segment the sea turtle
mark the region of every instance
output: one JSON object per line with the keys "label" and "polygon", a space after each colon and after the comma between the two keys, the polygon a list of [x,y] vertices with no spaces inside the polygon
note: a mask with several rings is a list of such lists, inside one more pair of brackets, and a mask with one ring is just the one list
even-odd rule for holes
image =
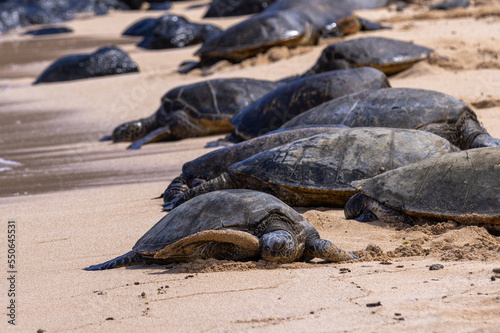
{"label": "sea turtle", "polygon": [[412,130],[381,128],[358,128],[320,134],[267,150],[230,166],[221,176],[191,189],[175,200],[163,206],[169,209],[200,194],[220,189],[243,188],[263,191],[274,195],[291,206],[319,206],[342,207],[356,191],[351,185],[351,181],[372,177],[386,171],[427,158],[459,150],[445,139],[428,132]]}
{"label": "sea turtle", "polygon": [[338,98],[313,108],[284,124],[281,128],[290,128],[298,126],[321,124],[342,124],[351,127],[360,127],[364,126],[377,127],[410,128],[432,132],[445,138],[462,149],[466,149],[490,146],[500,146],[500,140],[491,137],[478,121],[475,113],[469,106],[449,95],[439,92],[421,89],[407,88],[392,88],[357,93]]}
{"label": "sea turtle", "polygon": [[263,259],[269,261],[286,263],[301,260],[309,260],[316,257],[335,262],[357,258],[354,255],[339,249],[329,241],[321,239],[316,229],[294,210],[273,196],[258,191],[240,190],[224,190],[200,196],[178,207],[163,218],[140,238],[130,252],[104,263],[85,268],[85,270],[101,270],[151,262],[158,263],[178,262],[212,258],[226,260],[245,261]]}
{"label": "sea turtle", "polygon": [[381,72],[373,68],[366,67],[362,68],[332,71],[294,80],[280,87],[266,95],[244,109],[233,118],[231,122],[235,129],[230,140],[235,141],[249,139],[277,129],[286,122],[298,115],[322,103],[341,96],[364,90],[390,87],[387,77]]}
{"label": "sea turtle", "polygon": [[274,46],[281,46],[294,47],[300,45],[312,45],[316,44],[321,35],[327,35],[336,34],[340,35],[357,32],[361,27],[353,13],[348,0],[333,1],[329,0],[282,0],[274,3],[261,13],[254,15],[242,22],[230,27],[223,32],[204,42],[202,47],[194,54],[200,56],[200,66],[209,65],[214,62],[224,59],[233,62],[238,62],[265,51]]}
{"label": "sea turtle", "polygon": [[218,79],[205,81],[175,88],[167,92],[162,98],[160,107],[154,114],[149,117],[125,123],[115,128],[112,135],[104,137],[100,140],[113,140],[114,142],[133,141],[130,149],[139,149],[143,144],[160,141],[176,140],[184,138],[208,135],[217,133],[228,132],[232,130],[231,119],[235,114],[264,95],[282,85],[282,83],[244,78],[233,78],[231,79]]}
{"label": "sea turtle", "polygon": [[141,48],[152,49],[179,48],[197,44],[202,42],[209,38],[218,34],[223,30],[211,24],[199,24],[190,22],[185,18],[181,16],[170,14],[166,14],[152,21],[149,19],[144,19],[134,24],[123,33],[138,35],[139,33],[145,38],[137,45]]}
{"label": "sea turtle", "polygon": [[37,79],[33,84],[74,80],[135,72],[139,71],[137,64],[131,60],[126,52],[114,46],[103,47],[91,54],[72,55],[63,57],[59,59],[49,66]]}
{"label": "sea turtle", "polygon": [[238,1],[232,0],[212,0],[206,13],[204,16],[205,18],[214,17],[223,17],[245,15],[257,13],[262,12],[266,8],[277,0],[242,0]]}
{"label": "sea turtle", "polygon": [[227,147],[222,148],[212,151],[184,164],[182,168],[182,174],[174,179],[162,195],[164,202],[168,204],[172,201],[176,199],[189,189],[199,185],[217,177],[224,173],[233,164],[241,161],[263,151],[294,141],[307,137],[326,132],[341,130],[349,127],[341,125],[334,125],[332,126],[319,126],[281,130],[271,133]]}
{"label": "sea turtle", "polygon": [[372,178],[358,181],[352,183],[360,192],[349,200],[345,207],[345,218],[368,222],[378,220],[386,222],[401,222],[413,224],[418,221],[445,221],[452,220],[462,224],[469,224],[484,225],[496,232],[500,232],[500,147],[489,147],[454,153],[432,158],[400,168]]}
{"label": "sea turtle", "polygon": [[434,50],[408,42],[379,37],[368,37],[334,43],[324,49],[320,57],[314,66],[303,75],[306,76],[332,70],[369,66],[377,69],[388,75],[394,74],[405,70],[414,64],[429,57]]}

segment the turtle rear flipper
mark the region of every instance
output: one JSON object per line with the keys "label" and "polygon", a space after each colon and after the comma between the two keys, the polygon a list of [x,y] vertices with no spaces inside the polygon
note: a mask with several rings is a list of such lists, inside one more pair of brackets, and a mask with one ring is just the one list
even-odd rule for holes
{"label": "turtle rear flipper", "polygon": [[113,139],[112,135],[107,135],[105,136],[104,136],[100,139],[99,140],[100,142],[107,141],[111,141]]}
{"label": "turtle rear flipper", "polygon": [[255,259],[259,257],[260,252],[259,243],[259,239],[247,232],[227,229],[225,230],[205,230],[186,237],[174,243],[167,246],[155,254],[155,259],[169,259],[177,261],[189,261],[195,259],[207,259],[212,258],[224,260],[238,260],[242,261]]}
{"label": "turtle rear flipper", "polygon": [[94,265],[84,268],[84,270],[89,271],[105,270],[108,269],[123,267],[135,265],[139,265],[145,263],[145,262],[141,254],[131,251],[116,258],[100,264]]}
{"label": "turtle rear flipper", "polygon": [[164,211],[168,211],[193,198],[202,194],[214,191],[226,189],[232,189],[239,188],[234,182],[231,177],[228,173],[223,173],[222,175],[207,182],[201,184],[190,189],[182,195],[176,197],[170,201],[164,203],[163,208]]}

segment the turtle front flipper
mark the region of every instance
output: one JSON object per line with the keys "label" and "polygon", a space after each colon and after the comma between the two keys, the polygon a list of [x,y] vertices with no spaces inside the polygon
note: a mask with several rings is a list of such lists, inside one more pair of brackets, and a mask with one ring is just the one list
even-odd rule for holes
{"label": "turtle front flipper", "polygon": [[308,259],[317,258],[323,259],[332,262],[337,262],[356,259],[360,259],[351,252],[344,251],[336,246],[329,240],[321,239],[319,234],[315,228],[311,225],[307,223],[306,230],[306,237],[304,250],[302,258],[308,260]]}
{"label": "turtle front flipper", "polygon": [[304,257],[310,257],[323,259],[332,262],[337,262],[358,259],[360,259],[351,252],[348,252],[337,247],[331,241],[323,239],[315,239],[317,240],[308,241],[305,248],[304,253]]}
{"label": "turtle front flipper", "polygon": [[170,126],[165,126],[167,127],[162,127],[155,130],[149,133],[144,137],[137,140],[127,147],[127,149],[140,149],[144,144],[162,141],[167,141],[171,136]]}
{"label": "turtle front flipper", "polygon": [[205,230],[186,237],[174,243],[167,246],[155,254],[154,259],[167,259],[175,261],[189,261],[197,259],[208,259],[212,258],[222,260],[226,260],[245,261],[258,259],[260,254],[259,239],[248,232],[227,229],[225,230]]}
{"label": "turtle front flipper", "polygon": [[[373,222],[379,220],[386,223],[403,223],[413,225],[414,223],[413,219],[406,214],[395,210],[386,206],[364,194],[358,193],[349,199],[344,208],[344,212],[346,219],[353,219],[362,222]],[[357,182],[353,182],[354,186]]]}
{"label": "turtle front flipper", "polygon": [[84,268],[84,270],[89,271],[93,271],[110,269],[129,266],[136,265],[144,264],[145,262],[141,254],[131,251],[116,258],[100,264],[94,265]]}

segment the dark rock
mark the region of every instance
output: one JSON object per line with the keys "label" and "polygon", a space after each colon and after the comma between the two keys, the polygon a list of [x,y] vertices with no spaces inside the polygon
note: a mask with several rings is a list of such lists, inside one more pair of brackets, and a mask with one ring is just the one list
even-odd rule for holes
{"label": "dark rock", "polygon": [[75,80],[96,77],[134,72],[138,72],[138,65],[130,59],[127,53],[113,46],[101,48],[94,53],[90,54],[72,55],[61,58],[48,67],[39,77],[34,83],[35,84],[46,82],[53,82]]}
{"label": "dark rock", "polygon": [[441,264],[434,264],[430,266],[429,265],[429,270],[439,270],[444,268],[445,267]]}
{"label": "dark rock", "polygon": [[277,0],[213,0],[210,5],[204,17],[222,17],[244,15],[259,13],[266,9],[266,8]]}

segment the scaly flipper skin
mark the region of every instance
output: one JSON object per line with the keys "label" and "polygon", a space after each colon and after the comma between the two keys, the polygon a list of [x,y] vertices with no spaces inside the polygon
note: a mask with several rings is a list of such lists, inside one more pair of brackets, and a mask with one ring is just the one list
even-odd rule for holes
{"label": "scaly flipper skin", "polygon": [[166,127],[159,128],[149,133],[144,137],[135,141],[130,145],[126,148],[131,150],[140,149],[144,144],[161,141],[162,138],[167,137],[171,134],[169,125]]}
{"label": "scaly flipper skin", "polygon": [[351,252],[347,252],[335,246],[330,240],[320,239],[320,236],[316,229],[311,225],[307,225],[306,228],[307,237],[304,252],[304,258],[320,258],[332,262],[336,262],[360,259]]}
{"label": "scaly flipper skin", "polygon": [[143,256],[133,251],[129,252],[116,258],[100,264],[89,266],[83,270],[89,271],[93,271],[110,269],[129,266],[136,265],[140,265],[145,263]]}

